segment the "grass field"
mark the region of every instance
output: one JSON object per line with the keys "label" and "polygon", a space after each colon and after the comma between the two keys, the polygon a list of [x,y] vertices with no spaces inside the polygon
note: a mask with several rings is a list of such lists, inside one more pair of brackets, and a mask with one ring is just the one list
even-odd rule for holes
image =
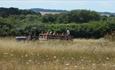
{"label": "grass field", "polygon": [[11,38],[0,38],[0,70],[115,70],[115,42],[110,41],[102,39],[94,40],[96,39],[76,39],[72,41],[64,41],[56,40],[42,41],[18,42]]}

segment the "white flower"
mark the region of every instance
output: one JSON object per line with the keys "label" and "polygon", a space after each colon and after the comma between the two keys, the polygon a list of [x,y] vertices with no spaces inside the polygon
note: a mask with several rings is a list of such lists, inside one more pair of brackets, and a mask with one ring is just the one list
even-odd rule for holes
{"label": "white flower", "polygon": [[26,55],[25,53],[25,57],[28,57],[27,53]]}
{"label": "white flower", "polygon": [[104,66],[106,66],[106,64],[101,64]]}
{"label": "white flower", "polygon": [[41,63],[36,63],[39,65]]}
{"label": "white flower", "polygon": [[58,57],[54,56],[53,58],[56,59]]}
{"label": "white flower", "polygon": [[9,53],[2,53],[6,55]]}
{"label": "white flower", "polygon": [[92,65],[95,66],[97,64],[93,63]]}
{"label": "white flower", "polygon": [[84,59],[81,59],[81,61],[84,61]]}
{"label": "white flower", "polygon": [[111,65],[114,67],[115,67],[115,65]]}
{"label": "white flower", "polygon": [[46,64],[46,62],[42,62],[45,64]]}
{"label": "white flower", "polygon": [[26,64],[29,64],[29,62],[26,62]]}
{"label": "white flower", "polygon": [[74,67],[77,68],[79,66],[75,65]]}
{"label": "white flower", "polygon": [[82,69],[85,69],[83,66]]}
{"label": "white flower", "polygon": [[14,56],[14,54],[10,54],[10,56]]}
{"label": "white flower", "polygon": [[20,56],[23,58],[25,56]]}
{"label": "white flower", "polygon": [[109,60],[109,57],[106,57],[107,60]]}
{"label": "white flower", "polygon": [[65,69],[64,67],[65,70],[70,69],[66,67]]}
{"label": "white flower", "polygon": [[27,60],[30,62],[32,62],[32,60]]}
{"label": "white flower", "polygon": [[64,65],[68,66],[71,64],[68,63]]}
{"label": "white flower", "polygon": [[40,56],[38,53],[37,56]]}

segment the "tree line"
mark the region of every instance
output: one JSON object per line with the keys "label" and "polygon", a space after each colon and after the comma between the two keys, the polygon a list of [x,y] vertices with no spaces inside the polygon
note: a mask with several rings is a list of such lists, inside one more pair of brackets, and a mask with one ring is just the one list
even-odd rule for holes
{"label": "tree line", "polygon": [[103,37],[109,32],[113,30],[114,32],[115,28],[115,17],[100,16],[100,14],[94,11],[86,10],[74,10],[63,13],[57,14],[51,14],[41,15],[40,13],[29,10],[21,10],[17,8],[0,8],[0,36],[12,36],[23,35],[34,34],[39,35],[40,32],[45,32],[49,31],[58,32],[66,32],[67,29],[69,29],[71,33],[71,35],[77,38],[98,38]]}
{"label": "tree line", "polygon": [[96,21],[100,20],[100,16],[99,13],[95,12],[96,11],[84,10],[71,10],[73,11],[69,11],[65,13],[58,14],[52,15],[54,14],[47,14],[42,17],[42,21],[45,23],[86,23],[90,21]]}
{"label": "tree line", "polygon": [[37,13],[30,10],[23,10],[16,8],[12,8],[14,7],[8,8],[0,7],[0,16],[3,17],[7,17],[11,15],[20,15],[24,14],[23,15],[31,14],[35,14],[38,15],[36,14],[40,15],[40,13]]}

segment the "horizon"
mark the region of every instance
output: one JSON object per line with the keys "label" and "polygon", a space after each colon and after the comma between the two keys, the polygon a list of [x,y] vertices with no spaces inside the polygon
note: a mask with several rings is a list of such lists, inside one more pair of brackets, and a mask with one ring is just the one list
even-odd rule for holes
{"label": "horizon", "polygon": [[26,9],[37,8],[48,9],[61,10],[65,10],[69,11],[71,10],[82,9],[91,10],[99,12],[108,12],[115,13],[115,8],[114,10],[115,2],[115,1],[109,0],[102,0],[98,1],[100,0],[95,1],[89,0],[80,0],[82,1],[78,0],[70,0],[72,1],[68,0],[69,1],[62,0],[64,1],[58,0],[46,0],[48,1],[44,0],[22,0],[24,1],[20,0],[22,1],[11,0],[7,1],[7,0],[2,1],[2,0],[0,2],[0,7],[3,7],[8,8],[13,7],[21,9]]}

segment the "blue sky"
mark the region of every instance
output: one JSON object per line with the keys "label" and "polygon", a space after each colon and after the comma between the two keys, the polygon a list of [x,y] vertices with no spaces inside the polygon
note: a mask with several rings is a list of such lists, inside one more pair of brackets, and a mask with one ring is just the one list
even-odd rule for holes
{"label": "blue sky", "polygon": [[15,7],[23,9],[38,8],[53,9],[60,9],[67,10],[80,9],[84,9],[93,10],[101,12],[106,12],[104,11],[111,12],[115,12],[115,7],[114,9],[115,5],[115,0],[0,0],[0,7]]}

